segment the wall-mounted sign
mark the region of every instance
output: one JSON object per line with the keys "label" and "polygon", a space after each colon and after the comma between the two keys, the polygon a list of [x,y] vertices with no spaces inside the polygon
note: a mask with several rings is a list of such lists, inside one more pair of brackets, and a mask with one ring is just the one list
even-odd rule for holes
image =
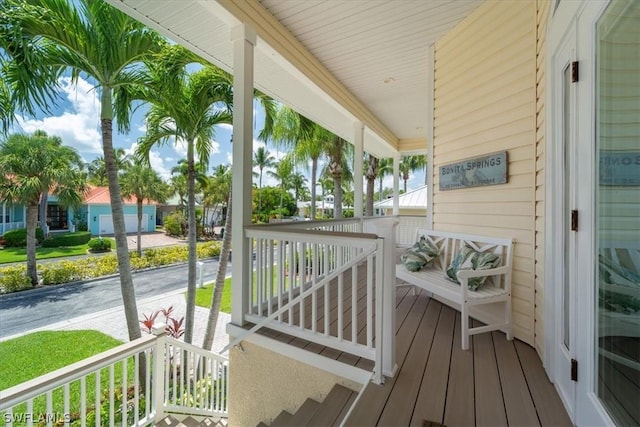
{"label": "wall-mounted sign", "polygon": [[485,156],[465,160],[447,165],[440,166],[439,171],[439,190],[445,190],[481,186],[503,184],[507,182],[507,152],[503,151]]}
{"label": "wall-mounted sign", "polygon": [[622,152],[600,151],[599,156],[599,164],[600,168],[599,175],[599,179],[600,185],[623,186],[640,186],[640,152]]}

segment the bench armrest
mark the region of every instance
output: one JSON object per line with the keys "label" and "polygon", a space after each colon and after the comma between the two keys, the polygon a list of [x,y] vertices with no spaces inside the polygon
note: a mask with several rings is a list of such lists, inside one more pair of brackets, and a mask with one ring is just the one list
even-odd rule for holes
{"label": "bench armrest", "polygon": [[461,270],[457,272],[457,276],[459,280],[480,277],[485,277],[499,275],[503,275],[508,273],[510,269],[508,266],[503,266],[497,268],[482,270]]}

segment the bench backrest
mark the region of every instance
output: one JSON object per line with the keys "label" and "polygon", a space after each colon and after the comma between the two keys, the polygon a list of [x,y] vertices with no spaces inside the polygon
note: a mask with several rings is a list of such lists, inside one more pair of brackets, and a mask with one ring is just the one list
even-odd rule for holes
{"label": "bench backrest", "polygon": [[513,248],[514,240],[510,238],[502,238],[438,231],[423,229],[416,229],[416,242],[424,236],[429,241],[435,245],[440,249],[440,254],[432,266],[445,272],[458,251],[467,244],[473,248],[476,252],[490,252],[500,256],[501,260],[500,266],[509,266],[509,270],[511,270],[513,259]]}

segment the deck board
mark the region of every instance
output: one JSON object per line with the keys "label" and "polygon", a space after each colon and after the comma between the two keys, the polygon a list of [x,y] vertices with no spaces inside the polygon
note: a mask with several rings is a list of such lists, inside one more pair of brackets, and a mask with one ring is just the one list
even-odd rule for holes
{"label": "deck board", "polygon": [[[410,287],[398,287],[396,291],[396,357],[398,371],[382,385],[368,384],[345,424],[349,426],[422,426],[426,420],[444,424],[450,427],[459,425],[494,426],[570,426],[571,422],[553,385],[549,382],[539,357],[533,348],[519,340],[507,341],[503,332],[483,333],[470,337],[470,350],[462,351],[460,345],[460,313],[419,291],[414,294]],[[372,361],[280,333],[265,329],[262,333],[278,340],[366,370],[373,370]],[[357,328],[358,342],[363,343],[366,336],[366,298],[363,291],[365,280],[358,280]],[[350,278],[345,278],[343,301],[348,313],[343,322],[344,337],[351,337],[351,291]],[[337,310],[338,293],[332,288],[329,300],[331,305],[329,326],[332,332],[337,331]],[[304,323],[310,322],[311,302],[309,297],[304,304]],[[324,297],[320,292],[317,300],[319,317],[323,317]],[[295,323],[299,323],[299,307],[295,307],[294,314]],[[621,411],[625,402],[615,402]],[[628,412],[624,418],[633,419]],[[635,383],[635,377],[628,382]]]}

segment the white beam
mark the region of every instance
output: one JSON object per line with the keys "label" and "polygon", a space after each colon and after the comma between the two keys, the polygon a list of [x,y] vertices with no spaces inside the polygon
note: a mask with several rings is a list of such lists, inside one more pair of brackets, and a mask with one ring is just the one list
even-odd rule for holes
{"label": "white beam", "polygon": [[364,142],[364,124],[361,122],[354,122],[354,171],[353,175],[354,187],[354,217],[363,217],[363,166],[364,148],[363,150]]}
{"label": "white beam", "polygon": [[248,240],[244,235],[244,227],[251,225],[252,205],[252,163],[253,141],[253,105],[254,47],[256,43],[256,33],[244,23],[231,29],[231,39],[233,43],[234,96],[233,133],[232,154],[233,158],[232,187],[232,244],[233,250],[232,273],[232,323],[239,325],[244,325],[244,313],[248,306],[251,274],[251,248]]}

